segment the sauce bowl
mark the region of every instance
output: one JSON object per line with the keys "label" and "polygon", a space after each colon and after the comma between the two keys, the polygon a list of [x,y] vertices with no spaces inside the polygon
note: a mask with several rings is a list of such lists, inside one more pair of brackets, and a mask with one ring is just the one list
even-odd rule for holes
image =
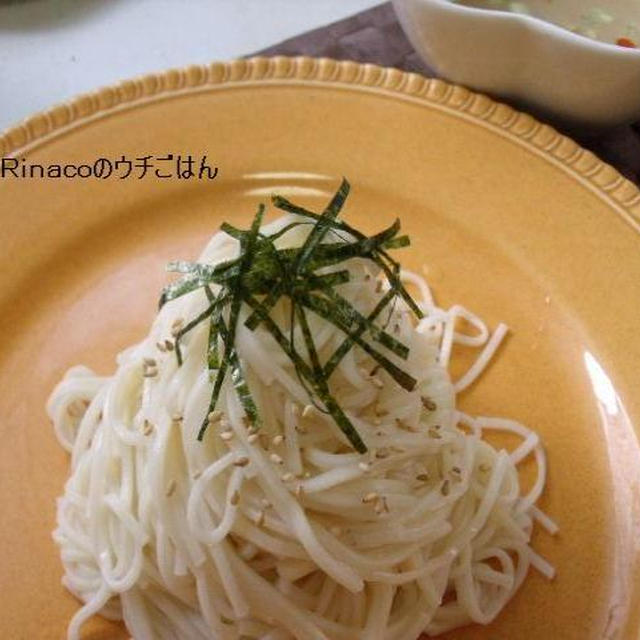
{"label": "sauce bowl", "polygon": [[640,119],[640,50],[599,42],[531,16],[456,4],[447,0],[393,0],[393,5],[403,28],[413,46],[431,68],[443,77],[476,90],[506,99],[564,125],[597,128],[619,125]]}

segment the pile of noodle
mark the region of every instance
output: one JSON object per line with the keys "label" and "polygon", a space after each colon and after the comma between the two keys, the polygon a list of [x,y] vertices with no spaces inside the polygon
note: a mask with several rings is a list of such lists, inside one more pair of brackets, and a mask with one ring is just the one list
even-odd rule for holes
{"label": "pile of noodle", "polygon": [[[521,585],[531,564],[550,578],[554,570],[529,546],[534,520],[553,533],[556,525],[535,506],[546,482],[545,456],[537,434],[513,420],[469,417],[456,409],[456,396],[481,373],[507,331],[503,324],[491,335],[483,322],[464,308],[438,309],[423,278],[404,271],[401,277],[414,286],[425,317],[417,323],[399,299],[387,329],[411,349],[408,362],[384,353],[419,382],[413,393],[402,389],[359,348],[350,350],[330,379],[331,390],[370,450],[362,455],[355,452],[331,418],[313,406],[289,359],[263,327],[250,332],[240,320],[235,344],[264,424],[257,434],[248,429],[231,381],[227,379],[203,442],[196,438],[213,389],[206,365],[208,323],[202,323],[183,339],[184,364],[178,367],[171,335],[208,305],[201,290],[165,304],[144,341],[119,354],[115,375],[102,378],[83,366],[71,369],[52,394],[47,406],[60,442],[71,454],[71,474],[59,503],[55,536],[65,568],[64,586],[84,603],[70,623],[68,638],[79,639],[82,623],[95,614],[123,620],[135,639],[371,640],[410,640],[425,632],[430,636],[471,622],[486,624],[495,618]],[[351,280],[339,292],[364,314],[370,311],[385,292],[369,263],[354,259],[339,266],[350,270]],[[326,358],[345,338],[331,323],[309,313],[315,343]],[[212,264],[237,256],[237,241],[219,232],[210,241],[199,261]],[[481,349],[474,366],[454,384],[447,371],[452,351],[455,346]],[[496,450],[482,438],[486,429],[506,430],[522,437],[514,451]],[[531,454],[537,463],[537,478],[527,495],[521,495],[517,465]],[[271,315],[283,329],[288,327],[287,303],[283,300]],[[302,243],[300,226],[281,238],[281,245]],[[286,215],[266,227],[271,233],[295,218]],[[472,333],[460,332],[461,318]]]}

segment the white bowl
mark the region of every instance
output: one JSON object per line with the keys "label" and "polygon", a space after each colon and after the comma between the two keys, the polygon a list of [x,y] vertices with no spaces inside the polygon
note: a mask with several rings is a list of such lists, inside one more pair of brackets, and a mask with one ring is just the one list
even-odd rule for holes
{"label": "white bowl", "polygon": [[501,11],[473,8],[453,3],[447,0],[393,0],[393,5],[403,28],[415,49],[440,76],[479,91],[516,101],[532,109],[571,125],[605,127],[640,120],[640,51],[594,41],[533,17]]}

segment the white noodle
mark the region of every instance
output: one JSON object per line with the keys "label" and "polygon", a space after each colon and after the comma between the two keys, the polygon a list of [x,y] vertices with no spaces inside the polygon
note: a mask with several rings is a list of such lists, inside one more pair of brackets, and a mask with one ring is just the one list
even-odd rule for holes
{"label": "white noodle", "polygon": [[[546,483],[546,459],[538,435],[514,420],[475,418],[455,410],[455,394],[470,386],[488,365],[507,331],[502,323],[492,334],[481,320],[458,304],[446,310],[437,307],[425,280],[405,270],[401,276],[417,288],[425,317],[413,326],[405,303],[399,300],[391,322],[398,339],[411,348],[407,362],[389,357],[418,380],[415,392],[405,392],[381,371],[372,376],[373,361],[358,348],[349,352],[330,379],[339,400],[371,451],[365,455],[355,454],[331,419],[309,406],[309,398],[290,361],[263,327],[250,332],[240,320],[235,343],[265,424],[259,434],[249,432],[233,386],[225,381],[215,415],[202,443],[196,437],[212,391],[205,361],[208,328],[202,323],[183,338],[183,366],[165,346],[176,318],[187,321],[203,310],[207,302],[201,290],[164,305],[145,340],[121,353],[114,376],[101,378],[85,367],[73,367],[54,391],[47,405],[60,444],[71,452],[71,474],[58,505],[58,525],[54,534],[65,568],[64,585],[84,603],[69,625],[68,639],[79,640],[81,625],[95,613],[123,620],[136,640],[170,639],[355,640],[411,640],[422,632],[437,633],[473,622],[491,622],[519,588],[531,565],[551,579],[554,569],[529,547],[534,520],[553,535],[558,526],[535,505]],[[383,294],[361,259],[347,262],[352,280],[340,292],[365,314]],[[199,261],[214,264],[238,255],[237,242],[220,232],[213,237]],[[334,326],[312,315],[309,320],[321,354],[329,354],[345,338]],[[446,370],[458,348],[483,348],[477,360],[454,386]],[[511,453],[496,450],[481,438],[486,428],[516,434],[522,441]],[[522,496],[516,466],[533,453],[538,473],[529,494]],[[296,228],[280,238],[283,247],[301,243],[309,226]],[[270,225],[269,232],[281,229],[297,217],[285,216]],[[288,311],[278,303],[272,315],[286,325]],[[459,329],[460,320],[471,327],[471,335]]]}

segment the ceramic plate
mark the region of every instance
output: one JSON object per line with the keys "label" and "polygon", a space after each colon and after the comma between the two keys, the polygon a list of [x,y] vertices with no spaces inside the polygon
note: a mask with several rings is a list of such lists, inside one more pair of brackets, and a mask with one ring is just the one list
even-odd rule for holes
{"label": "ceramic plate", "polygon": [[[506,321],[513,333],[486,374],[461,400],[468,411],[516,418],[541,433],[550,458],[548,484],[541,506],[561,525],[556,538],[536,530],[533,546],[557,568],[557,578],[549,583],[534,571],[496,622],[485,628],[471,626],[447,638],[489,640],[638,638],[640,603],[638,588],[640,498],[638,432],[640,428],[640,193],[609,166],[534,119],[464,89],[395,70],[324,60],[277,58],[233,62],[152,75],[91,94],[37,116],[0,137],[0,155],[10,155],[26,164],[90,164],[98,158],[192,156],[219,168],[216,179],[165,179],[154,175],[104,178],[6,178],[0,181],[1,234],[0,465],[0,590],[3,600],[0,637],[60,639],[77,604],[60,585],[62,566],[50,533],[54,526],[54,506],[68,472],[68,457],[56,442],[43,406],[50,391],[69,365],[82,362],[106,374],[113,370],[115,353],[144,334],[154,313],[168,258],[193,258],[222,220],[244,225],[259,203],[276,191],[320,208],[345,174],[354,185],[346,216],[371,231],[399,216],[414,245],[403,255],[406,265],[426,273],[442,306],[461,301],[494,325]],[[87,626],[86,639],[127,638],[122,626],[99,618]]]}

